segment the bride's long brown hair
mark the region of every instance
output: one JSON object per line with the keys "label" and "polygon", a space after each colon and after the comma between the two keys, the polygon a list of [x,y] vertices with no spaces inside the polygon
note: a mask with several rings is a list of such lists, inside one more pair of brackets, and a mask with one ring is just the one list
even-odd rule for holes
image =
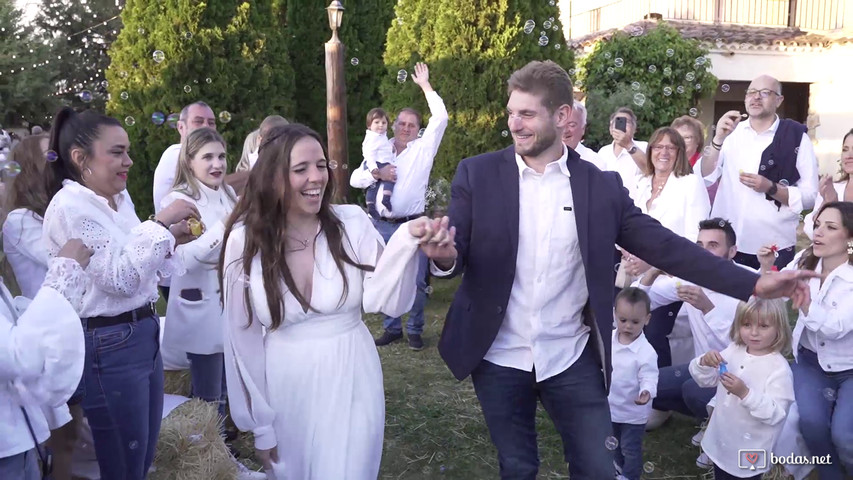
{"label": "bride's long brown hair", "polygon": [[[281,280],[300,303],[312,309],[309,300],[297,289],[291,272],[285,260],[286,220],[290,202],[289,174],[293,147],[301,139],[307,137],[315,139],[323,148],[324,156],[329,157],[319,135],[308,127],[296,123],[272,129],[264,139],[259,149],[259,157],[250,174],[244,191],[227,221],[219,263],[219,277],[220,291],[224,297],[225,254],[229,237],[235,225],[242,223],[245,227],[245,243],[241,260],[244,274],[250,275],[253,258],[260,253],[262,261],[262,278],[271,320],[270,329],[277,329],[284,319],[284,297],[281,286]],[[331,180],[332,172],[327,163],[326,167],[330,178],[323,195],[319,212],[320,230],[326,237],[332,257],[344,282],[340,305],[348,295],[349,287],[344,268],[345,263],[367,271],[373,270],[372,266],[359,264],[348,255],[344,246],[344,240],[352,245],[341,222],[331,208],[334,184]],[[244,288],[249,326],[253,316],[249,290]]]}

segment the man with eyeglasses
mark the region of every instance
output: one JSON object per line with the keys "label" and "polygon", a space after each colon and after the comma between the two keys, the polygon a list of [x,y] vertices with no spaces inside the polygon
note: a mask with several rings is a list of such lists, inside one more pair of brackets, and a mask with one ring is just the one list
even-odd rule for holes
{"label": "man with eyeglasses", "polygon": [[[760,268],[757,256],[758,249],[765,245],[774,245],[777,256],[775,264],[780,270],[793,259],[796,241],[796,233],[802,211],[813,207],[817,193],[818,179],[818,164],[805,126],[795,121],[779,118],[776,112],[783,100],[781,83],[773,77],[762,75],[751,81],[745,96],[746,116],[735,110],[725,113],[717,124],[714,136],[702,159],[701,171],[708,186],[719,178],[720,184],[711,213],[711,217],[722,217],[730,220],[736,232],[738,252],[734,261],[756,269]],[[748,115],[748,121],[740,121]]]}
{"label": "man with eyeglasses", "polygon": [[646,154],[647,142],[633,140],[637,125],[637,119],[635,114],[630,108],[620,107],[610,117],[609,131],[613,139],[612,143],[601,148],[598,153],[605,166],[604,170],[617,172],[620,176],[623,184],[630,194],[633,195],[637,181],[644,173],[646,162]]}
{"label": "man with eyeglasses", "polygon": [[575,99],[573,106],[571,116],[562,136],[563,143],[568,147],[574,150],[579,154],[581,159],[592,163],[601,170],[604,170],[604,163],[595,151],[582,144],[582,140],[585,134],[585,130],[587,118],[587,111],[584,105]]}

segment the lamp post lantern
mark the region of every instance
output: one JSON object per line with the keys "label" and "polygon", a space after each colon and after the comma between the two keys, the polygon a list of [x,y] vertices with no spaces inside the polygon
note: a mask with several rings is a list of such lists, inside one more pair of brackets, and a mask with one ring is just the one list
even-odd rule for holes
{"label": "lamp post lantern", "polygon": [[338,168],[333,168],[333,179],[336,194],[333,200],[339,203],[346,199],[348,190],[348,154],[346,94],[344,70],[344,46],[340,41],[337,31],[341,25],[344,8],[339,0],[332,0],[327,9],[329,24],[332,34],[331,39],[325,43],[325,62],[327,90],[327,132],[329,159],[331,166],[337,164]]}

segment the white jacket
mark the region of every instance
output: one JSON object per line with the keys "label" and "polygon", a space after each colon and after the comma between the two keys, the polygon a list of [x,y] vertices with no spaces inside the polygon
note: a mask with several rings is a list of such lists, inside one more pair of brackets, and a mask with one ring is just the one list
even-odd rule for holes
{"label": "white jacket", "polygon": [[[206,230],[200,237],[176,248],[176,254],[186,271],[183,275],[173,275],[171,279],[171,289],[167,305],[164,338],[164,342],[191,353],[202,354],[223,353],[224,322],[218,283],[217,268],[225,228],[224,224],[234,207],[236,195],[230,186],[214,190],[200,184],[200,199],[194,199],[188,195],[174,190],[165,196],[161,205],[162,209],[177,199],[184,199],[197,207]],[[201,291],[201,300],[195,301],[181,298],[184,289],[197,289]],[[231,198],[226,193],[225,188],[231,192]]]}

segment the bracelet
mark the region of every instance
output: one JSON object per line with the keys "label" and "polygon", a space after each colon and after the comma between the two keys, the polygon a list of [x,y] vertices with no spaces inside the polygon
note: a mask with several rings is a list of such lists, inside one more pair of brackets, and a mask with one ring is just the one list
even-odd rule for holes
{"label": "bracelet", "polygon": [[164,228],[168,230],[169,230],[169,227],[167,226],[161,221],[157,219],[156,219],[154,214],[153,214],[149,216],[148,220],[151,221],[152,221],[160,225]]}
{"label": "bracelet", "polygon": [[721,150],[722,144],[719,144],[715,143],[713,139],[712,139],[710,143],[712,147],[713,148],[719,151]]}

